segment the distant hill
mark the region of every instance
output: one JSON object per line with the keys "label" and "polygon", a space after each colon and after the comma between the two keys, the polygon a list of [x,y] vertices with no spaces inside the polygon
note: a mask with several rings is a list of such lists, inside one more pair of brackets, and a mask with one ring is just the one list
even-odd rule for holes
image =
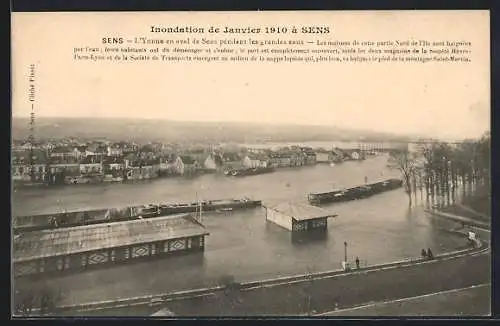
{"label": "distant hill", "polygon": [[[61,138],[71,136],[77,137],[82,139],[103,138],[113,141],[123,140],[177,142],[234,142],[238,143],[273,142],[335,141],[344,140],[358,140],[362,138],[367,141],[406,141],[407,137],[372,131],[343,129],[335,127],[325,126],[278,125],[232,122],[187,122],[164,120],[140,119],[96,118],[37,118],[35,131],[36,137],[42,139]],[[12,125],[12,136],[14,140],[27,139],[29,132],[28,127],[29,123],[28,118],[13,118]]]}

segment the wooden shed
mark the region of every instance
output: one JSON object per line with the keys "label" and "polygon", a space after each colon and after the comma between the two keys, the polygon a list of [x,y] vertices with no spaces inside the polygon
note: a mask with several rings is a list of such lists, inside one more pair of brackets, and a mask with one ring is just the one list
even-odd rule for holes
{"label": "wooden shed", "polygon": [[268,203],[264,205],[266,212],[266,220],[270,221],[280,226],[293,232],[300,232],[305,231],[327,229],[328,218],[336,217],[337,215],[330,211],[319,207],[313,206],[307,204],[286,202],[284,202],[277,204],[272,204]]}
{"label": "wooden shed", "polygon": [[15,237],[13,247],[14,276],[19,276],[70,270],[80,270],[106,264],[113,264],[142,258],[146,259],[157,258],[176,253],[200,252],[204,250],[205,238],[208,233],[203,225],[189,214],[182,214],[150,219],[141,219],[129,221],[46,230],[23,233]]}

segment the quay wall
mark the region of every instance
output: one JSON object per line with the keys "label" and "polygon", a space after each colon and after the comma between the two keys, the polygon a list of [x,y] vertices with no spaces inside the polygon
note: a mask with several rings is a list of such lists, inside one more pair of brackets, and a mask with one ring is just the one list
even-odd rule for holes
{"label": "quay wall", "polygon": [[[73,313],[111,309],[123,307],[148,306],[154,303],[159,304],[164,303],[178,315],[220,315],[229,314],[243,315],[248,314],[252,315],[267,314],[292,314],[296,315],[305,312],[299,299],[293,299],[296,303],[290,306],[294,309],[289,311],[284,308],[271,308],[275,303],[270,304],[266,298],[273,298],[278,302],[286,302],[277,296],[288,298],[295,296],[303,299],[305,289],[313,286],[315,290],[311,292],[317,303],[325,305],[325,311],[332,310],[335,297],[341,294],[347,298],[353,295],[347,285],[343,286],[343,282],[352,283],[354,279],[358,280],[367,287],[366,291],[375,286],[379,288],[381,284],[386,284],[396,277],[400,283],[389,288],[404,288],[403,282],[409,282],[409,288],[414,290],[408,296],[420,293],[419,282],[426,282],[436,284],[437,288],[459,286],[480,279],[486,278],[482,270],[489,273],[489,268],[480,267],[480,271],[464,280],[457,274],[456,279],[450,278],[450,267],[452,273],[458,273],[462,270],[475,271],[475,267],[489,262],[489,248],[482,246],[473,246],[469,248],[436,256],[435,260],[425,261],[419,257],[391,263],[372,266],[348,272],[341,270],[265,280],[254,282],[246,282],[238,284],[238,290],[229,295],[223,286],[169,293],[161,295],[147,296],[58,307],[59,311]],[[225,312],[217,311],[216,302],[230,300],[226,307],[234,307]],[[349,305],[351,301],[355,300],[356,295],[350,299],[337,304],[343,307]],[[438,276],[441,274],[429,274],[429,270],[439,270],[445,278]],[[326,298],[319,298],[315,292],[325,292]],[[355,291],[360,292],[360,301],[364,296],[358,286]],[[232,301],[240,302],[240,308],[234,311],[238,305]],[[270,307],[260,305],[267,301]],[[434,278],[428,279],[429,275],[438,275]],[[367,276],[372,281],[362,281]],[[361,301],[352,304],[360,304],[365,302]],[[385,283],[378,279],[387,279]],[[383,295],[382,291],[377,295]]]}

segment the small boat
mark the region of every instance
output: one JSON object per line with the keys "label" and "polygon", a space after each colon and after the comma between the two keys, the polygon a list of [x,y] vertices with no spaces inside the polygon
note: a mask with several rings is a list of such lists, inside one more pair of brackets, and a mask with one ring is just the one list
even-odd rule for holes
{"label": "small boat", "polygon": [[224,212],[229,212],[233,211],[233,208],[229,207],[227,208],[222,208],[217,211]]}

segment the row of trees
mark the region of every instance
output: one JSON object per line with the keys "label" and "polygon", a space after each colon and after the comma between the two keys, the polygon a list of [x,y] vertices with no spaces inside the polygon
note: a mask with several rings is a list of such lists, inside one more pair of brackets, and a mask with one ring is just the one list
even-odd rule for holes
{"label": "row of trees", "polygon": [[489,189],[491,183],[490,168],[490,159],[491,145],[490,134],[486,133],[478,140],[466,140],[460,143],[433,142],[425,144],[417,151],[411,151],[407,149],[396,150],[391,153],[391,165],[401,171],[410,206],[412,203],[412,197],[416,199],[419,192],[421,197],[439,198],[449,200],[455,198],[456,192],[460,188],[464,193],[469,192],[478,185],[484,185]]}

